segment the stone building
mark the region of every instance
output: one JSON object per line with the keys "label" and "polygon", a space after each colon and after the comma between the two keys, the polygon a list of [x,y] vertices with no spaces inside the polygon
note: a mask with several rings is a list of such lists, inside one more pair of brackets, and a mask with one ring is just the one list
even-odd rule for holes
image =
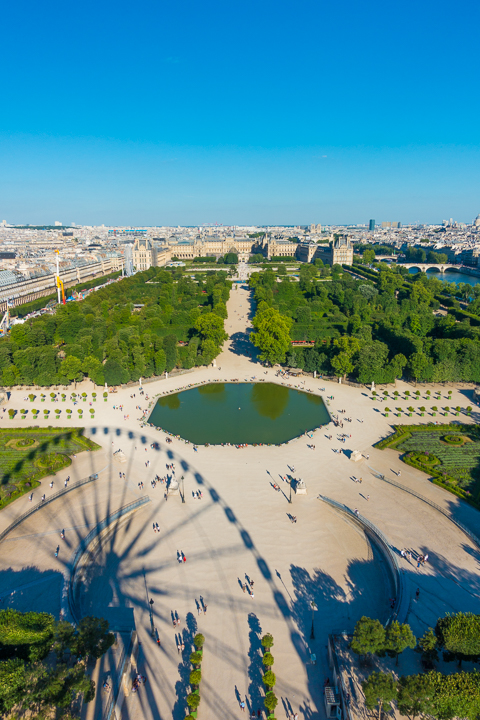
{"label": "stone building", "polygon": [[318,244],[310,242],[303,242],[298,244],[296,258],[302,262],[314,262],[315,259],[320,259],[325,263],[331,266],[335,264],[344,265],[353,265],[353,247],[348,236],[344,234],[342,235],[336,235],[332,241],[328,244]]}
{"label": "stone building", "polygon": [[164,266],[170,261],[172,253],[169,247],[165,246],[158,246],[148,238],[144,237],[137,237],[132,250],[133,267],[138,271],[146,270],[151,267]]}
{"label": "stone building", "polygon": [[331,260],[329,261],[332,266],[335,264],[344,265],[353,265],[353,247],[347,234],[343,234],[341,235],[337,235],[330,247],[330,254]]}

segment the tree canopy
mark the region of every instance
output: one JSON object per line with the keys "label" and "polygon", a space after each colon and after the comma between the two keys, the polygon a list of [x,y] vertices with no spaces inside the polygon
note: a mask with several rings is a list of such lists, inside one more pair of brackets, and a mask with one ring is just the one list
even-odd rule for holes
{"label": "tree canopy", "polygon": [[285,362],[286,354],[290,347],[290,339],[289,332],[291,321],[282,315],[272,307],[268,307],[265,302],[260,306],[252,322],[254,329],[251,338],[252,342],[260,351],[260,358],[272,365]]}
{"label": "tree canopy", "polygon": [[223,327],[231,284],[226,272],[207,271],[194,280],[177,269],[150,268],[146,271],[112,284],[87,296],[84,300],[57,307],[55,312],[13,326],[9,337],[0,342],[0,372],[2,384],[8,386],[21,384],[46,386],[56,384],[68,384],[87,376],[98,385],[116,385],[171,370],[175,366],[187,368],[210,363],[220,350],[225,335]]}
{"label": "tree canopy", "polygon": [[356,624],[351,645],[352,650],[357,654],[364,656],[374,653],[384,648],[385,642],[385,629],[379,620],[370,618],[363,616]]}
{"label": "tree canopy", "polygon": [[[289,341],[313,341],[313,347],[294,347],[291,351],[274,353],[279,362],[308,371],[341,377],[346,375],[361,383],[390,383],[404,375],[414,380],[431,382],[464,381],[480,382],[480,291],[468,284],[456,286],[421,273],[411,277],[404,268],[381,263],[370,269],[363,265],[353,265],[355,277],[337,266],[327,275],[313,264],[300,265],[298,282],[287,276],[274,274],[271,269],[252,275],[249,280],[257,305],[257,314],[267,318],[265,305],[275,311],[271,316],[287,323]],[[287,324],[282,329],[282,346],[287,347]],[[446,314],[436,315],[441,304],[447,308]],[[458,298],[469,304],[467,310],[462,310]],[[263,339],[262,348],[268,346],[268,333]]]}
{"label": "tree canopy", "polygon": [[[52,616],[46,613],[29,612],[23,613],[10,609],[0,611],[0,650],[2,659],[0,663],[0,712],[4,715],[13,712],[40,718],[49,717],[54,713],[57,718],[69,718],[79,716],[77,699],[82,697],[86,703],[95,698],[95,684],[86,672],[87,657],[100,658],[115,641],[114,635],[109,632],[107,620],[90,617],[83,618],[77,628],[65,621],[56,622]],[[53,649],[56,660],[46,658]]]}

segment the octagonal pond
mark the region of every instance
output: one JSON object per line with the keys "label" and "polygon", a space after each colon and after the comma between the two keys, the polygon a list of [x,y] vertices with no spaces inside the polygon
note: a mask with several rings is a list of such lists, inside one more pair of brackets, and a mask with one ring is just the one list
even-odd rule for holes
{"label": "octagonal pond", "polygon": [[196,444],[280,444],[330,422],[329,415],[321,396],[271,383],[212,383],[164,396],[158,400],[149,418],[150,423],[174,435],[178,435]]}

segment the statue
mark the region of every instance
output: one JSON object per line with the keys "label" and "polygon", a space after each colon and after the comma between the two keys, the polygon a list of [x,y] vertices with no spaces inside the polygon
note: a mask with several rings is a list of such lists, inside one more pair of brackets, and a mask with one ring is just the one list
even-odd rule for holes
{"label": "statue", "polygon": [[178,495],[180,494],[178,481],[173,477],[168,486],[168,495]]}
{"label": "statue", "polygon": [[307,494],[307,490],[305,482],[301,479],[300,479],[296,481],[295,489],[295,493],[298,494]]}

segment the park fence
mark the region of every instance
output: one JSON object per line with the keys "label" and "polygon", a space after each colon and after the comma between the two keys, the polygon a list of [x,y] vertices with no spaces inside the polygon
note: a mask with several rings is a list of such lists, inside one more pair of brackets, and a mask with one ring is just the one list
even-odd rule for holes
{"label": "park fence", "polygon": [[320,499],[345,515],[363,528],[367,535],[376,543],[385,559],[389,568],[393,582],[395,595],[395,603],[393,608],[393,612],[390,616],[386,624],[388,626],[397,619],[400,623],[406,617],[408,609],[409,600],[406,588],[406,582],[404,573],[399,566],[397,558],[388,540],[379,529],[363,516],[354,512],[345,505],[327,497],[319,495]]}
{"label": "park fence", "polygon": [[98,479],[98,473],[96,473],[87,477],[68,485],[67,487],[51,495],[43,501],[35,505],[26,512],[16,518],[14,522],[5,529],[0,535],[0,543],[4,540],[10,532],[23,522],[27,518],[42,508],[46,506],[58,498],[86,484]]}

